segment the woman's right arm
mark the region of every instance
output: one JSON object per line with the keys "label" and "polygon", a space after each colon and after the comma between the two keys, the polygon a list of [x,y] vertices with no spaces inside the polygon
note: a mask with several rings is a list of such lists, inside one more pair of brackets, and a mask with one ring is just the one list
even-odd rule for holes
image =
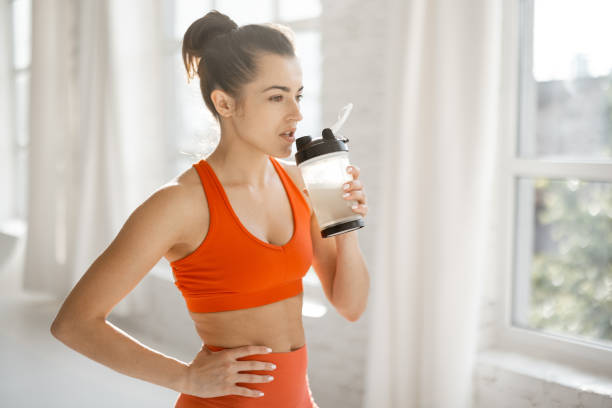
{"label": "woman's right arm", "polygon": [[275,370],[271,364],[261,361],[237,361],[241,357],[270,352],[266,347],[252,345],[214,352],[203,347],[191,363],[187,364],[145,346],[106,320],[113,308],[124,298],[167,252],[172,246],[181,241],[181,236],[187,229],[193,210],[189,208],[189,197],[183,185],[172,185],[158,190],[132,213],[112,243],[93,263],[66,298],[51,327],[51,332],[55,337],[74,350],[120,373],[180,392],[206,398],[232,394],[260,398],[260,392],[235,383],[264,383],[272,380],[269,376],[239,373],[248,370]]}
{"label": "woman's right arm", "polygon": [[179,241],[187,223],[188,197],[184,186],[176,184],[164,187],[155,192],[131,214],[111,244],[93,263],[68,295],[51,326],[51,333],[70,348],[118,372],[177,391],[182,392],[187,374],[188,364],[148,348],[106,320],[112,310],[144,277],[167,251]]}

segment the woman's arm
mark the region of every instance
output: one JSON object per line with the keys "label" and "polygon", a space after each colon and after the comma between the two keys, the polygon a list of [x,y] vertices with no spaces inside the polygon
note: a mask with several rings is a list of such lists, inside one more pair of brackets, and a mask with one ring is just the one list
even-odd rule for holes
{"label": "woman's arm", "polygon": [[158,352],[144,345],[104,319],[70,323],[73,327],[69,328],[66,323],[54,323],[51,330],[54,336],[69,347],[93,360],[106,366],[120,373],[174,390],[182,393],[188,365],[181,361]]}
{"label": "woman's arm", "polygon": [[[359,246],[357,231],[351,231],[347,233],[335,236],[336,256],[336,268],[333,286],[334,299],[338,308],[346,310],[347,320],[356,321],[366,309],[370,285],[368,269]],[[353,180],[347,183],[344,188],[345,193],[344,200],[357,200],[357,204],[353,211],[360,214],[365,218],[368,211],[367,200],[364,187],[359,177],[360,173],[359,167],[352,165],[346,169],[353,176]]]}
{"label": "woman's arm", "polygon": [[185,215],[190,213],[188,207],[189,198],[184,186],[175,184],[159,189],[132,213],[114,240],[89,268],[66,298],[51,327],[51,333],[70,348],[120,373],[172,389],[180,392],[186,372],[187,364],[146,347],[106,320],[112,310],[144,277],[161,258],[182,238],[181,234],[188,222]]}
{"label": "woman's arm", "polygon": [[[304,182],[296,166],[287,165],[286,168],[296,184],[304,194],[311,210],[311,235],[313,250],[313,267],[320,280],[324,293],[330,302],[343,317],[352,322],[357,321],[366,309],[369,294],[370,280],[367,266],[359,245],[357,231],[352,231],[329,238],[322,238],[317,220],[312,208]],[[360,169],[355,165],[349,166],[353,179],[349,184],[347,200],[356,200],[360,206],[352,210],[365,218],[368,212],[367,201],[363,185],[359,179]]]}
{"label": "woman's arm", "polygon": [[368,270],[359,245],[357,231],[352,231],[335,236],[336,252],[336,268],[334,276],[333,289],[334,299],[335,305],[338,310],[343,310],[347,320],[354,322],[362,315],[366,308],[368,299],[370,284],[370,280]]}

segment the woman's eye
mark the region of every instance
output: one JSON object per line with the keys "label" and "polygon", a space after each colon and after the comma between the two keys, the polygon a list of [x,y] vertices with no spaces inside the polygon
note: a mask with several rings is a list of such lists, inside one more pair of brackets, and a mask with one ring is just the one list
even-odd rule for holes
{"label": "woman's eye", "polygon": [[[279,95],[275,96],[268,98],[272,101],[278,102],[282,101],[283,96],[282,95]],[[300,102],[303,97],[303,95],[297,95],[296,98]]]}

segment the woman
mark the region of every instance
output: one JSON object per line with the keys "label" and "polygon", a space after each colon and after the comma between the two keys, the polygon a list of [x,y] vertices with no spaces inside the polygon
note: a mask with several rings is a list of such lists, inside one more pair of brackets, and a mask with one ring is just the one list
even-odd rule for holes
{"label": "woman", "polygon": [[[303,288],[301,279],[312,264],[332,305],[347,319],[355,322],[365,309],[369,286],[368,272],[359,247],[356,230],[323,240],[297,166],[282,164],[273,158],[290,156],[296,125],[302,118],[298,104],[302,96],[302,73],[290,39],[274,25],[248,25],[239,27],[226,16],[214,10],[191,24],[184,36],[183,57],[189,78],[198,75],[204,101],[219,123],[222,137],[215,151],[150,196],[130,216],[115,239],[87,271],[64,302],[52,326],[51,333],[70,347],[116,371],[181,392],[174,407],[314,407],[308,383],[305,338],[301,318]],[[176,286],[181,292],[204,345],[189,365],[147,348],[105,320],[110,312],[163,256],[171,263]],[[366,197],[355,166],[348,167],[354,179],[347,184],[347,199],[360,203],[353,211],[367,215]]]}

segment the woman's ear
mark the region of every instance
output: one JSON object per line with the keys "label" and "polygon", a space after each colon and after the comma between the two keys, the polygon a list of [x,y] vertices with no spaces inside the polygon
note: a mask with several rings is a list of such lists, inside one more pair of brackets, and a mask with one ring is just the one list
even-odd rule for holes
{"label": "woman's ear", "polygon": [[211,92],[211,99],[216,109],[220,116],[227,117],[232,116],[235,112],[235,99],[223,91],[218,89],[216,89]]}

